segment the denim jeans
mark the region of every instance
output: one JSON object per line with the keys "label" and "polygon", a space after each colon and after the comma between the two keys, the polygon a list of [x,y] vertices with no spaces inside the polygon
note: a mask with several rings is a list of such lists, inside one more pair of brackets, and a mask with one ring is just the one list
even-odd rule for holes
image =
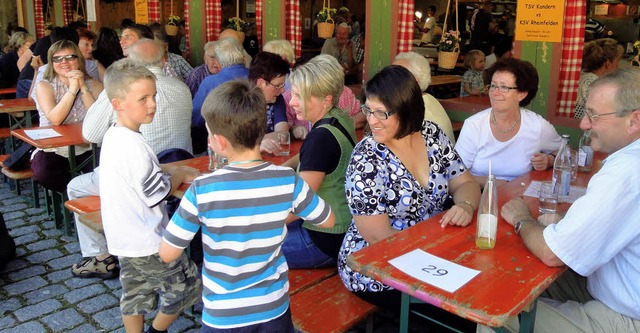
{"label": "denim jeans", "polygon": [[293,333],[294,331],[291,315],[291,310],[289,308],[283,315],[267,322],[236,328],[222,329],[214,328],[203,324],[200,331],[202,333],[253,333],[257,332],[272,333]]}
{"label": "denim jeans", "polygon": [[16,92],[16,98],[24,98],[28,97],[29,91],[31,86],[32,80],[28,80],[24,79],[23,80],[19,80],[17,81]]}
{"label": "denim jeans", "polygon": [[299,219],[287,225],[288,233],[282,247],[282,251],[287,261],[288,266],[293,269],[304,268],[318,268],[336,266],[337,264],[335,260],[324,253],[314,244],[309,235],[308,230],[302,227],[303,220]]}

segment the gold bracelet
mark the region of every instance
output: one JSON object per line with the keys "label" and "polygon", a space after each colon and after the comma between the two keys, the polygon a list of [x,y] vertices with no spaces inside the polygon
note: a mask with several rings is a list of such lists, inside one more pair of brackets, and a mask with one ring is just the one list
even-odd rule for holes
{"label": "gold bracelet", "polygon": [[83,94],[87,94],[85,93],[89,92],[89,88],[87,87],[81,90],[82,95]]}
{"label": "gold bracelet", "polygon": [[475,205],[474,205],[469,201],[465,200],[459,203],[455,203],[459,205],[461,204],[465,204],[472,208],[472,211],[475,211],[476,209]]}

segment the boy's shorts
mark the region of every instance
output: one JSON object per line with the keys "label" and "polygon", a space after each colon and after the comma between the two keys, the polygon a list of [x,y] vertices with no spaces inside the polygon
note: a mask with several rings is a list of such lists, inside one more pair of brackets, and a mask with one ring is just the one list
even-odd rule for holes
{"label": "boy's shorts", "polygon": [[[157,308],[165,314],[172,315],[177,314],[198,301],[202,291],[202,285],[198,268],[184,253],[176,260],[169,263],[164,263],[157,254],[144,257],[119,257],[121,269],[120,274],[120,280],[122,287],[122,295],[120,301],[121,314],[126,316],[152,313]],[[158,308],[157,300],[161,301]]]}

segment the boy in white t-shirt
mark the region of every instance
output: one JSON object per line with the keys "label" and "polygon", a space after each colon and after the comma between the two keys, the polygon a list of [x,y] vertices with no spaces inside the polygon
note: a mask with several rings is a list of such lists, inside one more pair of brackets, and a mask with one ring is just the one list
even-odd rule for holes
{"label": "boy in white t-shirt", "polygon": [[192,180],[200,174],[196,169],[185,167],[167,167],[161,168],[155,154],[139,131],[140,125],[149,123],[153,120],[156,104],[155,100],[156,90],[154,74],[144,67],[135,65],[125,58],[113,64],[107,69],[104,80],[106,93],[117,114],[117,123],[105,133],[100,159],[101,163],[100,181],[102,221],[109,251],[112,255],[117,255],[121,266],[120,280],[122,287],[120,306],[126,332],[142,332],[144,325],[144,315],[159,310],[152,324],[146,332],[165,332],[183,310],[197,301],[202,288],[198,270],[195,264],[184,255],[177,260],[167,264],[163,263],[158,254],[163,232],[168,220],[164,199],[183,182]]}

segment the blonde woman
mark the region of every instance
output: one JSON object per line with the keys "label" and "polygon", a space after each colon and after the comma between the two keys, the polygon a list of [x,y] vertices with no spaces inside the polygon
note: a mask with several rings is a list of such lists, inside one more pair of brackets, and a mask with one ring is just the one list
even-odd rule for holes
{"label": "blonde woman", "polygon": [[282,247],[283,252],[290,268],[306,268],[335,267],[339,249],[351,219],[344,190],[345,173],[356,138],[353,123],[347,113],[337,107],[339,97],[343,90],[344,74],[341,66],[336,59],[328,55],[319,55],[295,70],[291,76],[292,87],[290,105],[294,109],[298,119],[311,122],[313,126],[303,142],[299,154],[292,158],[286,165],[295,168],[299,174],[319,196],[329,204],[337,218],[334,227],[329,229],[319,228],[299,220],[287,224],[288,234]]}
{"label": "blonde woman", "polygon": [[[48,66],[45,71],[43,80],[37,84],[35,94],[40,126],[80,123],[84,120],[87,110],[95,101],[97,97],[103,89],[103,85],[97,80],[91,79],[86,72],[84,57],[76,44],[67,40],[62,40],[53,44],[48,51]],[[34,177],[40,184],[49,189],[61,192],[65,190],[67,183],[72,179],[67,158],[68,154],[67,148],[58,148],[51,150],[40,150],[35,153],[32,162]],[[90,148],[85,146],[77,146],[76,151],[76,160],[80,163],[84,160],[90,158]]]}

